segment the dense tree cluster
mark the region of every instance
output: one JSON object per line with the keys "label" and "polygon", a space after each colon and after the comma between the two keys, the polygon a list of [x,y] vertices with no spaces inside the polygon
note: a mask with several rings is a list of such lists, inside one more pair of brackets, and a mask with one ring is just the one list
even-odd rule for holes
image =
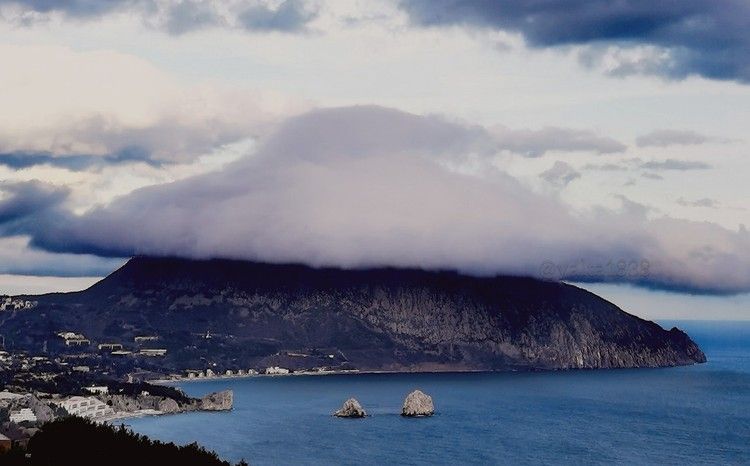
{"label": "dense tree cluster", "polygon": [[[0,453],[0,464],[11,466],[50,466],[74,464],[81,466],[97,466],[106,464],[111,466],[160,464],[169,465],[183,465],[230,466],[229,462],[223,461],[213,452],[209,451],[195,443],[183,446],[152,440],[145,436],[132,432],[123,426],[119,427],[95,423],[78,417],[71,417],[46,423],[30,441],[26,451],[16,448],[4,453]],[[243,460],[238,466],[247,465]]]}

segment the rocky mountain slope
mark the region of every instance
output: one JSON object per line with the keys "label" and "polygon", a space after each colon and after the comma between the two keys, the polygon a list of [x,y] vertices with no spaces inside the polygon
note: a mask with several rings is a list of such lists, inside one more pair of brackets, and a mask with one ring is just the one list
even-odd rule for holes
{"label": "rocky mountain slope", "polygon": [[[475,278],[454,273],[390,268],[363,270],[317,269],[299,265],[276,265],[224,260],[202,261],[138,257],[86,291],[37,296],[38,306],[31,311],[18,311],[0,321],[0,330],[17,345],[34,346],[62,331],[80,332],[94,343],[118,343],[135,352],[145,344],[169,350],[160,363],[174,369],[265,367],[272,364],[295,369],[318,367],[408,371],[417,370],[502,370],[649,367],[692,364],[706,361],[702,352],[686,334],[675,328],[668,331],[655,324],[626,313],[610,302],[575,286],[516,277]],[[135,343],[136,336],[156,336],[156,340]]]}

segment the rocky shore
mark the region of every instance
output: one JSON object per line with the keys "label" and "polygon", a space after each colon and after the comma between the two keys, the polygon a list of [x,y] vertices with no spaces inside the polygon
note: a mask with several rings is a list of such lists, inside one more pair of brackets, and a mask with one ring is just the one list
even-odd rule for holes
{"label": "rocky shore", "polygon": [[6,391],[0,392],[0,434],[12,439],[13,443],[24,446],[42,424],[69,417],[78,417],[87,419],[96,423],[108,423],[129,418],[199,411],[230,411],[233,406],[233,390],[226,390],[208,394],[200,398],[190,398],[173,388],[170,396],[151,394],[145,391],[137,395],[127,394],[94,393],[86,395],[73,395],[22,393]]}
{"label": "rocky shore", "polygon": [[121,395],[103,395],[98,397],[115,411],[107,420],[119,419],[136,416],[151,415],[173,414],[196,411],[230,411],[233,406],[233,390],[226,390],[205,395],[201,398],[191,398],[186,402],[179,402],[173,398],[143,394],[134,397]]}

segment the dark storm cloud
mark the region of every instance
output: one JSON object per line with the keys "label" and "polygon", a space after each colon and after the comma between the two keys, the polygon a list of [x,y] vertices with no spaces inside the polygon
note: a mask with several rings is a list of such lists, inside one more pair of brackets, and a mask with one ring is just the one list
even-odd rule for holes
{"label": "dark storm cloud", "polygon": [[[224,3],[205,0],[59,0],[0,0],[0,4],[14,5],[26,12],[33,12],[41,14],[62,13],[68,18],[87,19],[103,16],[118,11],[125,11],[140,15],[145,23],[175,35],[212,27],[218,27],[251,31],[264,31],[299,32],[305,30],[309,22],[317,17],[318,10],[312,3],[304,0],[284,0],[279,3],[266,0],[242,0]],[[23,23],[34,22],[27,17]]]}
{"label": "dark storm cloud", "polygon": [[[31,236],[31,246],[53,252],[84,253],[115,257],[139,254],[202,258],[217,257],[351,267],[388,265],[458,270],[481,275],[500,273],[544,277],[543,264],[606,263],[620,260],[649,261],[649,276],[636,278],[641,285],[706,292],[729,293],[750,290],[750,236],[746,231],[732,232],[711,223],[649,217],[643,207],[622,197],[620,210],[600,208],[575,213],[556,196],[537,193],[489,162],[472,175],[460,169],[467,153],[481,153],[496,142],[480,128],[378,107],[353,107],[318,110],[288,120],[252,154],[214,172],[167,184],[144,188],[80,215],[55,207],[14,229],[13,234]],[[595,271],[587,276],[577,270],[559,278],[602,280]],[[561,170],[563,182],[572,177]]]}
{"label": "dark storm cloud", "polygon": [[209,27],[218,26],[222,24],[222,19],[210,3],[198,1],[183,1],[185,2],[173,3],[167,7],[164,24],[165,29],[171,34],[177,35]]}
{"label": "dark storm cloud", "polygon": [[73,171],[82,171],[93,168],[130,163],[141,162],[153,166],[161,166],[161,162],[150,159],[149,153],[142,149],[135,147],[131,147],[112,154],[102,156],[88,155],[54,155],[50,153],[18,152],[0,153],[0,165],[18,170],[43,165],[67,169]]}
{"label": "dark storm cloud", "polygon": [[710,78],[736,80],[746,82],[750,81],[750,3],[745,0],[663,0],[655,2],[650,0],[556,0],[534,1],[496,0],[402,0],[400,4],[414,23],[430,26],[451,25],[466,25],[504,30],[522,34],[530,46],[537,47],[550,47],[570,45],[591,45],[612,44],[625,46],[646,45],[659,47],[669,51],[669,58],[657,67],[651,64],[634,68],[633,72],[653,72],[674,77],[682,77],[695,74]]}
{"label": "dark storm cloud", "polygon": [[134,0],[0,0],[0,4],[5,4],[18,5],[28,10],[42,13],[57,12],[61,12],[73,17],[85,17],[98,16],[104,14],[121,7],[138,3]]}
{"label": "dark storm cloud", "polygon": [[57,157],[47,153],[11,152],[13,153],[0,153],[0,165],[15,169],[23,169],[43,165],[65,168],[74,171],[80,171],[89,168],[97,162],[94,157],[82,155],[62,156]]}
{"label": "dark storm cloud", "polygon": [[31,181],[27,182],[8,182],[0,183],[0,192],[3,196],[0,200],[0,226],[24,219],[29,216],[45,212],[58,206],[69,194],[69,190],[38,181]]}
{"label": "dark storm cloud", "polygon": [[311,8],[301,0],[284,0],[277,8],[273,9],[265,5],[252,6],[244,10],[238,17],[239,22],[246,30],[271,31],[280,31],[295,32],[304,30],[309,22],[313,20],[317,15],[317,10]]}

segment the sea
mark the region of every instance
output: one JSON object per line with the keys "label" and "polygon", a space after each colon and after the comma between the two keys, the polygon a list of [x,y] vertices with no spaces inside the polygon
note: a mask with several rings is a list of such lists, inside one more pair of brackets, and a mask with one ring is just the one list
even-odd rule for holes
{"label": "sea", "polygon": [[[491,373],[365,374],[348,375],[262,377],[184,382],[177,385],[193,397],[229,388],[234,390],[234,410],[222,413],[192,413],[127,420],[131,429],[157,439],[183,444],[196,442],[218,453],[221,458],[235,463],[243,458],[252,465],[427,464],[626,464],[631,465],[654,464],[750,464],[750,322],[690,321],[662,322],[667,329],[676,326],[688,332],[707,354],[708,363],[686,367],[652,369]],[[402,418],[399,413],[405,395],[417,388],[432,396],[437,413],[431,418]],[[330,416],[350,396],[358,399],[370,416],[363,419],[341,419]]]}

